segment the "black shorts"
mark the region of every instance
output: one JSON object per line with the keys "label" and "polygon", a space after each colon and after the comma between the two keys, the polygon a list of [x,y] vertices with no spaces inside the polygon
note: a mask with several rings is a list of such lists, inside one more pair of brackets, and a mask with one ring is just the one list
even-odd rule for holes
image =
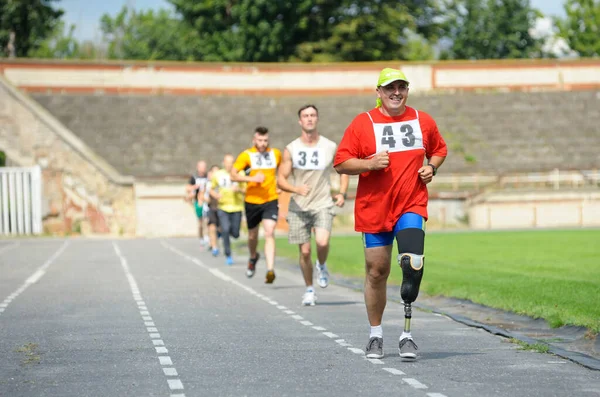
{"label": "black shorts", "polygon": [[208,225],[216,225],[218,228],[219,224],[219,220],[217,210],[218,209],[214,209],[210,208],[208,212]]}
{"label": "black shorts", "polygon": [[278,199],[261,204],[257,204],[245,203],[245,210],[246,218],[248,229],[253,229],[258,226],[263,219],[270,219],[274,221],[278,221]]}

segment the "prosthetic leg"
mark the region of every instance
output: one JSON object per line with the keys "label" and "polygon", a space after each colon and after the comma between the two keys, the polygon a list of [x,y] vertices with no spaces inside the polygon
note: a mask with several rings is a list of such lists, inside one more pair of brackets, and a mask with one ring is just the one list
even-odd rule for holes
{"label": "prosthetic leg", "polygon": [[410,329],[412,314],[412,309],[411,305],[417,298],[423,274],[424,264],[424,258],[423,254],[424,246],[424,231],[420,229],[412,228],[400,230],[396,235],[399,253],[398,261],[403,273],[403,279],[401,287],[401,297],[404,303],[405,319],[404,331],[400,337],[399,348],[401,357],[407,359],[415,359],[418,348],[411,335]]}

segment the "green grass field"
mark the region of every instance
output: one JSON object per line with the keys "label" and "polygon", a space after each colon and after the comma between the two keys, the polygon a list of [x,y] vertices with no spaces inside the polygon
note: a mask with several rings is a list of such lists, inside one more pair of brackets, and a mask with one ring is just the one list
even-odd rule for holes
{"label": "green grass field", "polygon": [[[553,231],[432,233],[426,236],[425,261],[425,272],[421,290],[430,295],[440,295],[470,300],[487,306],[547,320],[552,327],[567,325],[585,326],[595,333],[600,332],[600,230]],[[332,273],[350,277],[364,277],[363,249],[361,237],[358,233],[354,236],[332,238],[328,264]],[[298,254],[297,246],[289,245],[286,238],[277,238],[277,255],[297,260]],[[402,274],[394,259],[389,282],[400,285]]]}

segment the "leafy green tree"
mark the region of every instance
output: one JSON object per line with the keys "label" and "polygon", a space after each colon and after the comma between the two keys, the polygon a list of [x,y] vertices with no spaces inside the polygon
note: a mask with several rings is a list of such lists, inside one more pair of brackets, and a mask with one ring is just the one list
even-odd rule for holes
{"label": "leafy green tree", "polygon": [[[16,57],[24,57],[29,56],[31,51],[38,49],[42,44],[55,30],[63,14],[62,10],[53,8],[51,3],[57,2],[60,0],[0,0],[0,54],[11,55],[11,51]],[[14,47],[12,51],[8,48],[9,44]],[[11,41],[11,34],[15,38]]]}
{"label": "leafy green tree", "polygon": [[80,44],[74,37],[75,25],[71,25],[67,31],[65,31],[65,24],[61,21],[56,26],[52,35],[41,43],[37,49],[31,50],[29,56],[36,58],[55,58],[66,59],[79,58]]}
{"label": "leafy green tree", "polygon": [[108,46],[107,53],[109,59],[167,60],[194,60],[198,47],[198,34],[184,22],[172,16],[170,12],[166,10],[155,11],[151,10],[138,12],[123,7],[119,13],[113,17],[105,13],[101,19],[101,28],[105,40]]}
{"label": "leafy green tree", "polygon": [[533,38],[529,32],[534,25],[537,13],[530,5],[530,0],[450,0],[446,4],[445,36],[453,42],[444,57],[452,59],[490,59],[527,58],[536,56],[540,53],[541,41]]}
{"label": "leafy green tree", "polygon": [[400,2],[396,0],[302,0],[294,2],[283,0],[170,0],[177,11],[199,33],[201,59],[213,61],[262,61],[266,62],[295,60],[308,61],[363,61],[405,58],[406,33],[412,31],[428,39],[435,39],[439,33],[438,24],[433,21],[440,11],[434,0],[413,0]]}
{"label": "leafy green tree", "polygon": [[600,56],[600,0],[566,0],[564,7],[566,13],[566,17],[557,21],[560,36],[564,38],[572,49],[578,52],[580,56],[587,57],[593,57]]}

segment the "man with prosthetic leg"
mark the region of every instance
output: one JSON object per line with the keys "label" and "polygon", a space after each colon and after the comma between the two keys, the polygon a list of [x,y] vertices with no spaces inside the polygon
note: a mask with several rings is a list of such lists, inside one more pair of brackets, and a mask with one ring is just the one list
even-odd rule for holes
{"label": "man with prosthetic leg", "polygon": [[377,107],[358,115],[347,128],[339,145],[334,161],[334,167],[339,174],[359,175],[355,206],[355,230],[363,234],[365,261],[365,303],[370,329],[369,339],[365,352],[367,358],[384,358],[382,321],[387,299],[387,280],[390,274],[393,246],[397,241],[398,253],[397,261],[403,272],[401,291],[405,312],[405,326],[399,341],[400,356],[406,359],[416,359],[418,347],[412,337],[410,326],[412,315],[412,305],[418,295],[424,267],[424,227],[427,217],[428,194],[426,185],[431,181],[447,155],[447,148],[434,120],[429,114],[406,106],[409,89],[409,81],[401,70],[386,68],[381,71],[377,85]]}
{"label": "man with prosthetic leg", "polygon": [[416,299],[418,295],[424,269],[424,240],[425,234],[423,229],[415,226],[419,223],[424,224],[422,217],[416,214],[411,213],[407,213],[400,219],[399,223],[403,228],[396,233],[396,238],[398,249],[398,263],[402,270],[403,275],[403,279],[401,287],[401,296],[404,306],[405,318],[404,329],[400,337],[399,344],[399,350],[401,358],[411,359],[415,359],[418,348],[412,337],[410,329],[412,314],[412,309],[411,305]]}

